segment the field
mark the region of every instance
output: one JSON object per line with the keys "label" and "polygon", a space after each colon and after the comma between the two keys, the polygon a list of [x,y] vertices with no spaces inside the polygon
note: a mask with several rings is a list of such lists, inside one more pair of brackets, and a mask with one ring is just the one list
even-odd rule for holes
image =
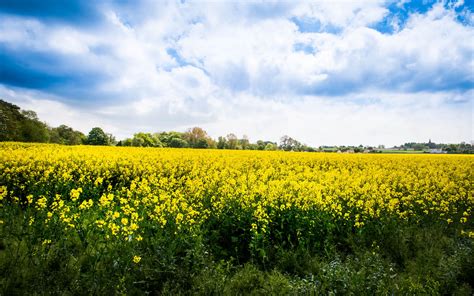
{"label": "field", "polygon": [[39,144],[4,143],[0,145],[0,294],[169,294],[236,295],[259,294],[306,295],[329,294],[382,295],[445,294],[472,295],[474,285],[474,226],[472,214],[474,203],[472,181],[474,157],[447,155],[377,155],[318,153],[300,153],[110,147],[68,146]]}

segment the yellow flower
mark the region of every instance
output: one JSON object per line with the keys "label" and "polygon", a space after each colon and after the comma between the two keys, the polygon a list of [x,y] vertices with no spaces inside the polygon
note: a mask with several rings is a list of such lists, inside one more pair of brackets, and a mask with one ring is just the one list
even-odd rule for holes
{"label": "yellow flower", "polygon": [[72,189],[70,193],[70,196],[72,201],[76,201],[79,197],[82,192],[82,188],[77,188],[79,189]]}
{"label": "yellow flower", "polygon": [[101,228],[105,225],[105,221],[103,220],[98,220],[95,222],[98,227]]}
{"label": "yellow flower", "polygon": [[103,178],[101,177],[99,177],[95,180],[94,185],[97,186],[98,186],[102,184],[103,182]]}
{"label": "yellow flower", "polygon": [[36,201],[37,207],[38,209],[42,209],[46,208],[46,205],[47,201],[46,197],[42,196],[44,197],[41,198]]}
{"label": "yellow flower", "polygon": [[135,223],[131,223],[130,226],[130,230],[133,231],[137,230],[139,228],[137,224]]}
{"label": "yellow flower", "polygon": [[137,264],[141,261],[141,257],[140,256],[136,256],[136,254],[133,258],[133,262]]}
{"label": "yellow flower", "polygon": [[2,201],[7,194],[8,193],[7,188],[6,186],[0,186],[0,201]]}
{"label": "yellow flower", "polygon": [[91,199],[87,200],[85,200],[79,205],[79,209],[84,210],[91,208],[93,205],[93,200]]}

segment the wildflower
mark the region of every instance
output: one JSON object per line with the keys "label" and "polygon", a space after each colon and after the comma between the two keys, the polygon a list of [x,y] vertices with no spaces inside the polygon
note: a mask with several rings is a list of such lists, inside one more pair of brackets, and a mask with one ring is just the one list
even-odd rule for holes
{"label": "wildflower", "polygon": [[141,257],[140,256],[136,256],[136,254],[133,258],[133,262],[137,264],[141,261]]}
{"label": "wildflower", "polygon": [[36,203],[37,203],[37,207],[38,209],[42,209],[46,208],[46,203],[47,201],[45,197],[43,196],[42,198],[38,199]]}
{"label": "wildflower", "polygon": [[95,180],[94,185],[97,186],[98,186],[102,184],[103,182],[103,178],[101,177],[99,177]]}
{"label": "wildflower", "polygon": [[79,204],[79,209],[84,210],[91,208],[93,205],[93,200],[91,199],[88,200],[84,200],[81,204],[80,206]]}
{"label": "wildflower", "polygon": [[70,196],[72,201],[76,201],[79,197],[82,192],[82,188],[77,188],[79,189],[72,189],[70,193]]}

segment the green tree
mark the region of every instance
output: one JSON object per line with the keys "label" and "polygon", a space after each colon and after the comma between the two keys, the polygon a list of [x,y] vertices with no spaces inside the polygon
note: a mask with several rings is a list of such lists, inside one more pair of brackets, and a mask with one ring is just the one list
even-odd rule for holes
{"label": "green tree", "polygon": [[47,125],[39,120],[36,113],[33,111],[23,111],[17,106],[2,100],[0,100],[0,141],[13,141],[36,142],[49,142],[49,133]]}
{"label": "green tree", "polygon": [[132,146],[141,147],[162,147],[162,144],[156,134],[154,135],[150,133],[146,133],[140,132],[141,133],[136,133],[132,139]]}
{"label": "green tree", "polygon": [[56,128],[52,128],[50,131],[50,142],[54,143],[70,145],[77,145],[82,144],[85,140],[85,135],[78,131],[76,131],[70,127],[69,127],[65,125],[60,125],[60,126]]}
{"label": "green tree", "polygon": [[264,150],[269,151],[274,151],[278,149],[276,148],[278,148],[276,144],[271,143],[267,143],[264,149]]}
{"label": "green tree", "polygon": [[244,135],[243,135],[242,139],[239,140],[239,144],[241,148],[241,149],[246,150],[249,148],[250,142],[248,136]]}
{"label": "green tree", "polygon": [[87,137],[86,143],[90,145],[108,145],[110,144],[110,140],[108,135],[99,127],[94,127],[89,133]]}
{"label": "green tree", "polygon": [[218,138],[217,145],[217,149],[226,149],[227,143],[227,141],[225,137],[219,136]]}
{"label": "green tree", "polygon": [[282,137],[280,141],[280,149],[287,151],[301,151],[302,144],[298,141],[286,135]]}
{"label": "green tree", "polygon": [[421,143],[417,143],[413,145],[413,149],[417,151],[421,151],[427,149],[427,145],[426,147],[425,144]]}
{"label": "green tree", "polygon": [[229,149],[237,149],[238,143],[238,139],[236,135],[232,133],[231,133],[226,136],[227,142],[226,148]]}
{"label": "green tree", "polygon": [[184,148],[188,147],[188,145],[187,141],[181,138],[172,138],[169,143],[168,146],[168,147],[177,148]]}
{"label": "green tree", "polygon": [[20,111],[19,107],[15,105],[2,100],[0,100],[0,141],[21,141],[21,123],[24,118]]}
{"label": "green tree", "polygon": [[31,111],[24,111],[23,114],[26,118],[22,121],[21,128],[21,141],[30,142],[49,142],[49,134],[47,125],[44,123],[39,121],[37,117],[35,112]]}
{"label": "green tree", "polygon": [[184,138],[184,134],[179,132],[172,131],[170,132],[163,132],[156,134],[160,141],[163,145],[165,147],[181,148],[188,147],[188,143]]}
{"label": "green tree", "polygon": [[132,146],[132,139],[128,138],[123,141],[122,142],[122,146],[128,146],[128,147]]}

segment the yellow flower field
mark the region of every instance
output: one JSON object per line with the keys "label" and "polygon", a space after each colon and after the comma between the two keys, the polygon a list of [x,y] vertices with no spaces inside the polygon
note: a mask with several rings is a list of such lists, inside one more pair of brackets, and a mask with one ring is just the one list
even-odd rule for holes
{"label": "yellow flower field", "polygon": [[379,229],[386,224],[434,224],[453,229],[459,236],[474,237],[472,218],[474,204],[472,180],[474,157],[461,155],[387,155],[235,151],[75,146],[11,143],[1,143],[0,148],[0,179],[1,225],[4,237],[12,223],[25,223],[27,229],[33,229],[42,249],[58,243],[66,236],[78,237],[84,245],[98,243],[120,246],[129,250],[126,260],[132,266],[140,266],[150,255],[148,244],[156,236],[171,240],[181,236],[198,237],[210,244],[222,244],[221,249],[235,257],[247,252],[252,257],[267,258],[270,246],[279,245],[288,248],[299,245],[319,249],[326,238]]}
{"label": "yellow flower field", "polygon": [[192,228],[206,221],[210,215],[220,216],[226,207],[238,207],[253,214],[253,230],[265,232],[273,216],[288,210],[297,210],[302,214],[317,211],[345,220],[357,227],[362,227],[366,221],[391,216],[417,221],[427,216],[449,223],[455,222],[466,223],[474,204],[472,181],[473,156],[430,155],[366,155],[200,150],[174,149],[154,149],[44,145],[22,144],[1,144],[0,160],[2,201],[22,204],[35,210],[35,215],[44,214],[47,218],[44,223],[56,218],[69,228],[81,227],[81,216],[88,212],[96,212],[98,218],[92,226],[103,229],[108,235],[137,238],[140,233],[140,224],[152,222],[163,227],[172,222],[179,228]]}

